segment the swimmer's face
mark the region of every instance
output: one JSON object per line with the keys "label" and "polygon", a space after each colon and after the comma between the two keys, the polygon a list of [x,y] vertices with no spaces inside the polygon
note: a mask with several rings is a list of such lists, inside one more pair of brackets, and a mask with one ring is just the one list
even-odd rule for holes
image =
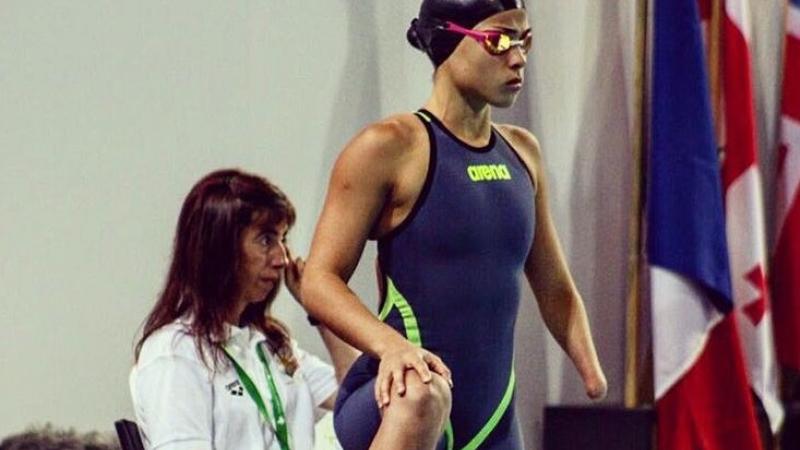
{"label": "swimmer's face", "polygon": [[[473,39],[465,38],[459,44],[451,56],[443,63],[458,88],[466,95],[498,107],[507,107],[513,104],[522,88],[527,57],[527,51],[519,45],[500,55],[494,55],[485,50],[483,45]],[[515,40],[524,39],[531,31],[526,11],[521,9],[515,9],[496,14],[479,23],[472,29],[480,31],[497,31],[505,33]]]}

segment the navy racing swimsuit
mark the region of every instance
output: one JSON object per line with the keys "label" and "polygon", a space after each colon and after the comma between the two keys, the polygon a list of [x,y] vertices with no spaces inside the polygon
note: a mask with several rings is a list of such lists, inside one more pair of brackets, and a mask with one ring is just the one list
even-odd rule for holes
{"label": "navy racing swimsuit", "polygon": [[[409,341],[438,355],[452,371],[454,384],[451,416],[438,449],[521,449],[522,445],[514,410],[514,331],[519,302],[519,280],[532,245],[535,225],[535,188],[529,171],[510,144],[493,128],[488,145],[481,147],[470,146],[455,136],[427,110],[416,113],[426,126],[430,142],[430,159],[427,176],[419,197],[408,217],[395,229],[378,241],[378,259],[384,285],[379,318],[405,336]],[[379,361],[363,354],[353,365],[340,388],[334,419],[337,436],[345,450],[367,449],[380,424],[380,415],[374,398],[373,389]]]}

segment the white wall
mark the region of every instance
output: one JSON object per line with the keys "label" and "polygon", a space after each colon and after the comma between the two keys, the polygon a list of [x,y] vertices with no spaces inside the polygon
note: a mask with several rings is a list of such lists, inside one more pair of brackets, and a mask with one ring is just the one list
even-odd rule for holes
{"label": "white wall", "polygon": [[[114,419],[132,414],[126,385],[134,335],[162,285],[179,205],[192,183],[211,169],[233,165],[264,174],[279,184],[296,203],[300,217],[290,239],[297,253],[306,253],[332,161],[345,142],[363,125],[389,113],[417,108],[429,94],[431,70],[426,58],[405,43],[405,31],[419,4],[415,1],[299,0],[173,1],[49,0],[2,0],[0,7],[0,215],[0,437],[38,421],[87,429],[109,430]],[[634,0],[613,2],[538,0],[529,2],[535,41],[529,64],[527,87],[515,108],[496,115],[534,130],[543,145],[552,192],[553,212],[568,259],[589,311],[600,355],[610,381],[609,403],[622,401],[625,278],[633,122]],[[585,401],[577,375],[542,325],[530,293],[526,291],[518,326],[518,407],[529,448],[539,448],[543,404]],[[782,12],[777,0],[754,11],[759,116],[764,157],[771,163]],[[321,352],[320,340],[305,325],[304,314],[283,295],[277,310],[307,347]],[[375,248],[369,247],[351,283],[371,306],[377,303],[372,270]]]}

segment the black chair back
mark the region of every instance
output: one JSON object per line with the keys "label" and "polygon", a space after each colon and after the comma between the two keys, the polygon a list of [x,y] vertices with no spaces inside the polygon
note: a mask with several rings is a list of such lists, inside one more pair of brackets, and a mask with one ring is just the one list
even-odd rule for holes
{"label": "black chair back", "polygon": [[135,422],[124,419],[120,419],[114,423],[116,430],[122,449],[123,450],[144,450],[144,448],[137,424]]}

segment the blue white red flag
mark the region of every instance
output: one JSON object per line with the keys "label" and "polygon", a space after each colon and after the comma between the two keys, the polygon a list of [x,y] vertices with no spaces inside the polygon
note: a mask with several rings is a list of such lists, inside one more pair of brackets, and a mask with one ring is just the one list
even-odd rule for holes
{"label": "blue white red flag", "polygon": [[735,317],[726,232],[722,184],[712,115],[699,12],[696,0],[655,0],[651,128],[651,140],[648,170],[646,243],[650,277],[656,407],[657,411],[659,450],[703,449],[708,450],[757,450],[761,448]]}

